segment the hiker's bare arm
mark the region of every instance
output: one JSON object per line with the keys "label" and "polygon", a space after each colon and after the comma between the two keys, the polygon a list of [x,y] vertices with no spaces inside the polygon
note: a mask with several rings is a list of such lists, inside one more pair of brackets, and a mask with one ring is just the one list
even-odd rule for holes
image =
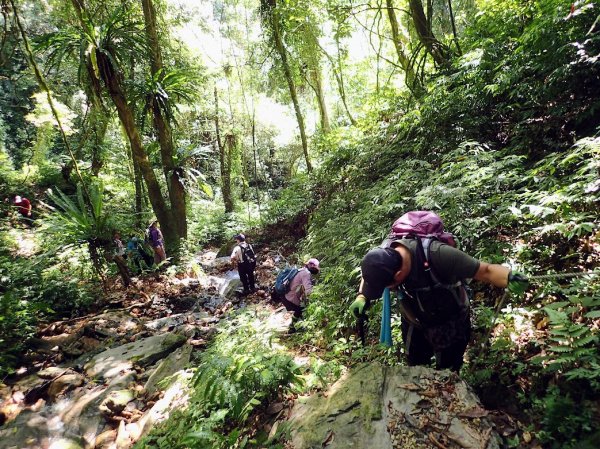
{"label": "hiker's bare arm", "polygon": [[494,285],[494,286],[503,288],[507,286],[508,282],[508,277],[510,270],[509,268],[501,265],[495,264],[489,264],[484,262],[480,262],[479,268],[474,277],[474,279],[487,283]]}

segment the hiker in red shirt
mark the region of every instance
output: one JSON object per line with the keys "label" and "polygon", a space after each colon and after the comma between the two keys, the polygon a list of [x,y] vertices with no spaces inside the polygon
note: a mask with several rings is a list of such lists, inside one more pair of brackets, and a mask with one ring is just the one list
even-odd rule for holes
{"label": "hiker in red shirt", "polygon": [[32,207],[31,203],[27,198],[16,195],[13,203],[17,210],[20,216],[20,220],[21,218],[28,227],[33,225],[32,217],[33,219],[32,212]]}
{"label": "hiker in red shirt", "polygon": [[14,205],[18,208],[18,212],[24,217],[27,218],[31,218],[32,214],[32,207],[30,202],[27,198],[16,195],[14,201]]}

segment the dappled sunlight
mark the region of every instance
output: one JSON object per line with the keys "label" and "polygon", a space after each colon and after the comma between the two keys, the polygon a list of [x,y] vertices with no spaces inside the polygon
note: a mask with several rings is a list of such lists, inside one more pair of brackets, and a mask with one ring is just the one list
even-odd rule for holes
{"label": "dappled sunlight", "polygon": [[14,256],[28,258],[36,254],[39,250],[38,236],[33,230],[22,228],[12,228],[8,230],[8,235],[14,247],[13,252]]}

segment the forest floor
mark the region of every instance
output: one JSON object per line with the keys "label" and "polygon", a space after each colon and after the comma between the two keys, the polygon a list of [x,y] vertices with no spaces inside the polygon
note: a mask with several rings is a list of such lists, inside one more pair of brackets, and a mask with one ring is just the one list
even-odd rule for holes
{"label": "forest floor", "polygon": [[[185,407],[189,399],[188,390],[183,386],[193,373],[186,367],[201,354],[216,333],[218,323],[235,310],[249,307],[265,313],[272,331],[277,333],[290,354],[299,366],[309,366],[309,358],[327,358],[322,349],[307,345],[298,345],[295,338],[285,336],[292,317],[282,306],[271,303],[268,290],[275,280],[275,268],[285,261],[278,252],[265,247],[259,254],[260,263],[256,270],[258,290],[254,295],[241,296],[239,279],[224,258],[216,258],[217,250],[207,249],[196,255],[196,262],[205,269],[201,275],[191,272],[172,275],[151,273],[133,278],[132,285],[125,289],[119,278],[110,278],[101,301],[85,316],[42,323],[31,340],[17,372],[0,382],[0,447],[59,449],[70,443],[70,448],[129,448],[157,424],[166,419],[173,409]],[[256,432],[276,433],[278,425],[290,417],[298,395],[288,394],[257,410],[249,420]],[[29,229],[12,230],[16,257],[31,257],[36,251],[35,234]],[[504,412],[489,414],[497,431],[505,436],[513,433],[521,426]]]}
{"label": "forest floor", "polygon": [[[274,283],[274,268],[278,255],[265,252],[261,255],[262,264],[257,269],[257,283],[261,288],[253,295],[241,296],[239,279],[223,257],[215,261],[216,251],[206,250],[197,256],[197,262],[205,269],[200,277],[191,272],[172,275],[150,273],[135,277],[129,288],[123,288],[120,278],[109,278],[106,284],[103,297],[86,316],[41,323],[22,357],[17,372],[0,382],[0,447],[57,448],[69,442],[84,447],[121,448],[130,446],[153,426],[168,416],[170,409],[185,406],[188,397],[158,386],[160,382],[178,372],[182,377],[190,374],[184,369],[209,343],[220,320],[225,319],[230,311],[249,306],[265,309],[279,320],[273,323],[284,332],[292,317],[284,310],[269,304],[268,287]],[[34,232],[24,227],[10,230],[14,248],[13,257],[28,258],[35,254],[37,249]],[[124,391],[133,391],[135,395],[120,397]]]}

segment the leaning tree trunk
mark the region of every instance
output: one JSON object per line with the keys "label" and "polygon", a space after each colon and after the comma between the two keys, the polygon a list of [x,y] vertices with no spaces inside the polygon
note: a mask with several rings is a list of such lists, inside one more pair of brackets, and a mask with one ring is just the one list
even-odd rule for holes
{"label": "leaning tree trunk", "polygon": [[445,47],[434,35],[431,29],[430,22],[425,15],[422,2],[421,0],[409,0],[409,7],[417,35],[420,41],[428,52],[432,57],[437,66],[441,66],[446,64],[449,60],[450,55]]}
{"label": "leaning tree trunk", "polygon": [[108,57],[100,52],[96,53],[101,76],[107,88],[109,94],[117,110],[121,122],[129,140],[134,160],[140,170],[146,184],[151,205],[160,225],[166,244],[171,247],[176,247],[179,242],[179,236],[176,228],[172,226],[173,220],[169,209],[163,197],[158,181],[149,161],[136,126],[134,114],[127,102],[124,92],[117,75]]}
{"label": "leaning tree trunk", "polygon": [[277,6],[274,6],[271,16],[271,24],[276,50],[280,57],[281,63],[291,96],[295,112],[299,128],[303,151],[307,167],[308,172],[312,172],[312,166],[308,151],[308,145],[304,121],[299,102],[295,83],[291,71],[287,57],[287,53],[283,43],[282,37],[279,28]]}
{"label": "leaning tree trunk", "polygon": [[[174,221],[173,226],[179,238],[187,238],[186,199],[185,189],[182,180],[184,173],[183,168],[175,165],[173,139],[170,126],[164,112],[157,99],[153,98],[152,105],[153,121],[158,137],[161,153],[161,158],[164,174],[166,179],[171,207],[171,213]],[[149,45],[149,55],[152,76],[156,78],[163,69],[163,64],[158,37],[155,8],[151,0],[142,0],[146,35]]]}
{"label": "leaning tree trunk", "polygon": [[416,97],[419,97],[425,92],[415,73],[414,68],[409,56],[405,53],[399,29],[399,25],[392,0],[386,0],[386,7],[391,28],[392,34],[392,39],[397,55],[399,63],[405,74],[405,83],[410,90]]}
{"label": "leaning tree trunk", "polygon": [[[119,118],[128,138],[134,160],[137,164],[147,186],[151,206],[161,226],[162,232],[166,243],[175,246],[179,241],[178,235],[172,224],[173,220],[169,209],[163,197],[158,181],[150,164],[135,123],[135,119],[133,111],[128,103],[119,78],[120,76],[110,57],[94,48],[98,68],[100,73],[98,78],[91,69],[89,54],[87,60],[88,72],[93,74],[94,83],[99,87],[100,79],[104,84],[111,99],[117,110]],[[75,11],[82,27],[86,27],[89,20],[85,15],[83,0],[72,0]]]}
{"label": "leaning tree trunk", "polygon": [[318,65],[309,71],[308,77],[312,80],[310,84],[314,91],[317,99],[319,108],[321,124],[321,128],[324,133],[328,133],[331,129],[328,111],[323,88],[323,84],[320,69]]}

